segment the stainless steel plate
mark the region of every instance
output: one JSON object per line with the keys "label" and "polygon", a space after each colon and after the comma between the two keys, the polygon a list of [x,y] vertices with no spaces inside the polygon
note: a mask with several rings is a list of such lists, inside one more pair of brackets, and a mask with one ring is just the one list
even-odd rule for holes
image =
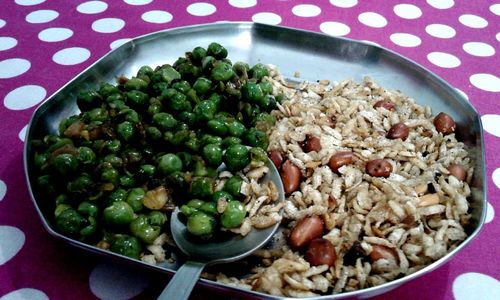
{"label": "stainless steel plate", "polygon": [[[177,265],[152,266],[64,237],[53,230],[50,224],[52,212],[46,210],[43,204],[44,200],[32,190],[34,182],[32,159],[32,140],[57,131],[58,125],[62,119],[79,112],[74,99],[79,90],[96,88],[101,81],[114,82],[117,75],[134,75],[143,64],[153,66],[174,62],[179,56],[199,45],[204,46],[215,40],[227,48],[232,61],[243,61],[253,64],[259,62],[276,64],[286,77],[292,78],[295,71],[299,71],[303,80],[315,81],[321,78],[336,81],[347,79],[359,81],[366,76],[372,77],[381,85],[390,89],[397,89],[424,105],[428,105],[436,112],[445,111],[457,121],[457,137],[469,146],[475,165],[471,199],[472,221],[468,238],[458,247],[444,257],[416,273],[380,286],[332,296],[336,299],[348,297],[368,297],[383,293],[403,283],[433,270],[450,259],[478,234],[484,222],[486,210],[486,189],[484,147],[481,123],[478,113],[454,88],[425,68],[391,51],[373,45],[347,39],[327,36],[322,34],[288,28],[252,23],[215,23],[167,30],[139,37],[110,52],[88,68],[46,100],[34,113],[29,126],[24,152],[24,167],[32,199],[45,227],[50,234],[69,243],[93,252],[123,259],[143,266],[170,273],[177,269]],[[220,292],[239,297],[273,297],[260,293],[240,289],[202,279],[202,284]]]}

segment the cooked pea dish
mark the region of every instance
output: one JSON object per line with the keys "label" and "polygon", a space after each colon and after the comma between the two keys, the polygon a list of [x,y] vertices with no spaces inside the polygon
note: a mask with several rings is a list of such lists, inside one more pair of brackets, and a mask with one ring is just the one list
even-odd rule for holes
{"label": "cooked pea dish", "polygon": [[[279,296],[304,297],[342,293],[377,286],[417,272],[446,255],[466,239],[471,215],[469,202],[474,165],[467,148],[454,134],[458,127],[448,112],[435,113],[399,91],[387,90],[368,77],[360,83],[349,80],[333,83],[325,81],[293,83],[282,76],[275,65],[232,63],[227,57],[227,50],[215,42],[206,48],[196,47],[173,63],[153,68],[144,65],[132,78],[119,77],[116,84],[104,83],[97,89],[81,91],[76,100],[81,113],[61,121],[58,134],[51,134],[33,142],[37,152],[33,158],[38,171],[37,189],[53,210],[52,226],[61,234],[124,255],[154,264],[173,259],[172,250],[176,248],[169,231],[167,220],[175,207],[179,208],[190,234],[201,242],[227,235],[242,235],[280,222],[280,228],[269,243],[248,257],[231,265],[208,267],[202,277],[229,285]],[[263,179],[269,171],[268,157],[279,171],[286,196],[285,201],[278,201],[278,189],[274,183]]]}
{"label": "cooked pea dish", "polygon": [[[207,48],[197,47],[171,65],[167,64],[154,68],[142,66],[133,78],[119,77],[116,84],[102,83],[98,89],[81,91],[76,100],[81,113],[67,118],[59,124],[59,134],[51,134],[33,142],[37,152],[33,159],[38,170],[37,187],[54,208],[53,227],[59,232],[72,238],[134,258],[142,257],[148,246],[163,242],[167,224],[168,213],[177,205],[185,217],[188,231],[201,240],[212,238],[221,232],[248,233],[252,226],[244,204],[252,204],[260,196],[269,204],[278,198],[273,183],[266,184],[267,189],[262,191],[251,190],[252,183],[257,183],[268,170],[266,166],[268,139],[266,132],[276,121],[269,112],[275,108],[279,97],[272,96],[272,84],[261,79],[269,74],[267,67],[260,63],[250,67],[244,63],[232,63],[227,57],[227,49],[216,43],[211,43]],[[276,208],[267,211],[268,221],[260,224],[261,228],[277,223]]]}

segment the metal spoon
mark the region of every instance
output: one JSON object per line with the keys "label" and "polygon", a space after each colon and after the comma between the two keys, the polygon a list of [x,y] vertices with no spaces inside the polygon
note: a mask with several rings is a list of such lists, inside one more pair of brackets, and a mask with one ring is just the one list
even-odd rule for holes
{"label": "metal spoon", "polygon": [[[172,214],[170,226],[174,240],[181,251],[189,258],[176,272],[174,276],[160,295],[158,299],[162,300],[187,299],[188,298],[202,271],[205,266],[214,264],[227,263],[242,259],[263,246],[269,241],[279,226],[279,222],[271,227],[263,229],[259,229],[253,228],[247,236],[235,235],[230,240],[220,241],[210,241],[201,243],[191,238],[184,223],[179,219],[179,210],[177,207]],[[263,182],[272,181],[276,184],[279,192],[279,199],[276,201],[284,201],[285,198],[283,185],[278,171],[272,162],[268,159],[266,165],[270,170],[263,179]]]}

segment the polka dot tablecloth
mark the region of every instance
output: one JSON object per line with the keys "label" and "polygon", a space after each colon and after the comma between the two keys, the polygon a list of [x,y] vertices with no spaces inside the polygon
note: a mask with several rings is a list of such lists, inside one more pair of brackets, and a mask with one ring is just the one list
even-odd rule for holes
{"label": "polka dot tablecloth", "polygon": [[[488,210],[486,223],[479,237],[448,263],[431,274],[421,277],[390,292],[379,299],[500,299],[500,226],[494,210],[500,211],[500,159],[497,155],[500,148],[500,89],[498,47],[500,40],[500,2],[481,0],[474,1],[460,0],[397,0],[375,1],[339,0],[322,1],[206,0],[202,2],[188,1],[118,0],[99,1],[55,0],[1,0],[0,5],[0,99],[4,100],[0,108],[0,254],[0,299],[101,299],[156,298],[168,279],[166,275],[103,260],[56,241],[45,232],[29,198],[23,173],[22,152],[26,126],[33,111],[41,102],[85,68],[114,48],[136,36],[168,28],[219,21],[252,21],[294,27],[373,42],[402,54],[429,68],[457,88],[479,111],[484,126],[487,158]],[[202,299],[211,295],[206,291],[196,291],[194,297]]]}

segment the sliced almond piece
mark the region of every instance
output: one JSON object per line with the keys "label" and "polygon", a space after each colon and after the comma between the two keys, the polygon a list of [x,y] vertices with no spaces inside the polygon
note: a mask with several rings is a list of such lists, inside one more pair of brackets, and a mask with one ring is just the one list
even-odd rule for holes
{"label": "sliced almond piece", "polygon": [[426,194],[420,197],[419,196],[419,201],[418,206],[421,207],[428,206],[432,205],[439,204],[440,201],[439,196],[437,193],[432,193],[434,194]]}

